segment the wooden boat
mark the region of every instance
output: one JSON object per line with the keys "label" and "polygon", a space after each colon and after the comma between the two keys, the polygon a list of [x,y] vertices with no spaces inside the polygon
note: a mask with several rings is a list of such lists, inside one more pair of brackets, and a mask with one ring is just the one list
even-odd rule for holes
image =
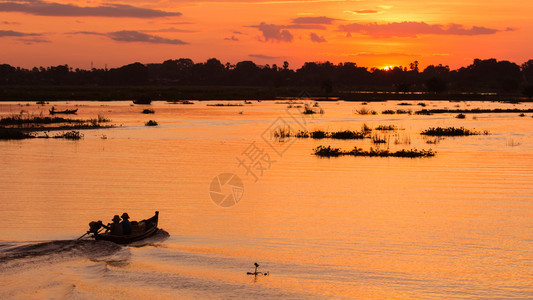
{"label": "wooden boat", "polygon": [[58,111],[53,108],[49,110],[49,112],[51,115],[58,114],[76,114],[78,110],[79,109],[73,109],[71,110],[67,109],[62,111]]}
{"label": "wooden boat", "polygon": [[103,240],[113,242],[119,244],[127,244],[144,239],[153,235],[158,231],[158,216],[160,212],[156,211],[154,216],[148,219],[137,222],[132,220],[132,233],[129,235],[113,235],[109,232],[101,233],[97,232],[103,227],[101,221],[89,223],[91,229],[87,232],[93,236],[90,236],[96,240]]}

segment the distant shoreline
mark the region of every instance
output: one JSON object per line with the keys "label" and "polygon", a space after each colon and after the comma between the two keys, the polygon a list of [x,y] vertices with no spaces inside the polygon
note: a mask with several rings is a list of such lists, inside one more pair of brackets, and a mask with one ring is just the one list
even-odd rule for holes
{"label": "distant shoreline", "polygon": [[533,100],[518,93],[494,93],[450,91],[445,93],[434,93],[420,92],[404,93],[392,91],[354,91],[340,88],[331,92],[327,100],[323,90],[316,87],[307,88],[299,87],[255,87],[215,86],[48,86],[30,86],[18,85],[16,86],[0,86],[0,101],[129,101],[142,97],[147,97],[153,101],[170,101],[193,100],[207,101],[212,100],[217,101],[222,100],[226,101],[296,99],[306,99],[320,101],[332,101],[339,100],[361,102],[371,102],[393,100],[472,101],[497,101],[520,102],[532,102]]}

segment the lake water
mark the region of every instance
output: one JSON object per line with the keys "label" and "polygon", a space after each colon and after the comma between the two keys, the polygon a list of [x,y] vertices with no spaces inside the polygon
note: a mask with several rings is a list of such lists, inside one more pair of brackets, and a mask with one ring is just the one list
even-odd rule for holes
{"label": "lake water", "polygon": [[[278,298],[301,299],[518,299],[533,298],[533,114],[506,113],[468,114],[466,119],[457,119],[454,114],[414,115],[384,115],[379,112],[389,109],[419,110],[418,101],[406,106],[397,101],[364,104],[349,102],[320,102],[324,114],[302,115],[301,109],[270,101],[228,107],[206,106],[217,102],[196,102],[192,105],[171,104],[158,101],[149,106],[132,105],[128,102],[55,102],[56,109],[79,108],[77,118],[107,117],[118,127],[111,129],[83,130],[83,140],[39,139],[0,142],[0,221],[0,298],[5,299],[181,299]],[[376,158],[354,157],[320,158],[313,155],[313,149],[322,144],[349,150],[356,146],[365,149],[375,147],[370,140],[274,139],[271,130],[282,127],[295,130],[360,130],[364,123],[372,129],[380,125],[394,125],[400,129],[389,133],[373,132],[389,141],[379,148],[437,150],[435,158]],[[160,213],[159,227],[166,231],[131,247],[87,240],[73,241],[87,230],[90,220],[110,221],[113,215],[127,211],[133,220],[151,217],[157,209]],[[533,108],[533,103],[455,102],[424,101],[428,108]],[[420,135],[422,129],[451,126],[490,131],[490,135],[451,137],[438,140]],[[47,113],[51,105],[0,102],[0,115]],[[248,276],[256,261],[268,276]],[[228,174],[241,179],[226,185],[221,174]],[[354,114],[360,109],[375,110],[377,115]],[[143,126],[149,120],[156,120],[160,126]],[[146,107],[154,110],[156,114],[141,114]]]}

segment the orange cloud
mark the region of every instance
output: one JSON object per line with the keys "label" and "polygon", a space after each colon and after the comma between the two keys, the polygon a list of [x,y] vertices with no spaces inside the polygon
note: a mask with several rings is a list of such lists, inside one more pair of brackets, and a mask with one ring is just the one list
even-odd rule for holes
{"label": "orange cloud", "polygon": [[128,5],[118,4],[108,4],[92,7],[84,7],[71,4],[67,4],[48,2],[37,0],[28,0],[24,1],[4,1],[0,2],[0,12],[18,12],[35,15],[46,16],[82,16],[105,17],[121,17],[144,18],[153,18],[171,16],[181,16],[182,14],[178,12],[168,12],[160,10],[141,8]]}
{"label": "orange cloud", "polygon": [[310,36],[310,38],[312,42],[321,43],[327,42],[325,38],[322,36],[318,36],[317,34],[313,33],[311,33]]}
{"label": "orange cloud", "polygon": [[[416,37],[420,35],[459,35],[468,36],[494,34],[501,31],[501,30],[477,26],[473,26],[472,28],[466,28],[462,25],[458,24],[449,24],[448,26],[437,24],[430,25],[424,22],[396,22],[384,24],[371,23],[365,24],[355,23],[339,26],[340,30],[349,33],[347,34],[358,33],[374,37],[388,38],[389,37]],[[508,28],[504,31],[511,31],[512,29]]]}

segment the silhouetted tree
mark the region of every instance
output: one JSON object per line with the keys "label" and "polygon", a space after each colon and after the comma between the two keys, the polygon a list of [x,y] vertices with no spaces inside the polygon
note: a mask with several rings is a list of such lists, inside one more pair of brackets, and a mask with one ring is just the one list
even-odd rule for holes
{"label": "silhouetted tree", "polygon": [[428,91],[436,93],[440,93],[446,90],[447,86],[446,82],[442,79],[435,77],[433,77],[425,83],[426,87],[428,90]]}
{"label": "silhouetted tree", "polygon": [[533,85],[529,85],[525,86],[522,92],[525,96],[531,99],[532,97],[533,99]]}

